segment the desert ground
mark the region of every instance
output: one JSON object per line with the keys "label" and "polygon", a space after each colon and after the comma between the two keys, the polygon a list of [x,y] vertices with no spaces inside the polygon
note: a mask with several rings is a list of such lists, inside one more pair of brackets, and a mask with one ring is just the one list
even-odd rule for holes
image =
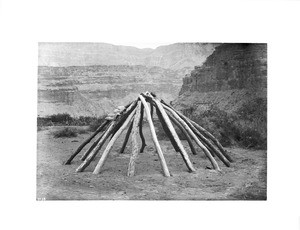
{"label": "desert ground", "polygon": [[86,146],[73,161],[71,165],[63,165],[63,163],[91,133],[81,134],[72,138],[53,138],[53,132],[65,127],[43,127],[37,134],[37,200],[266,200],[267,176],[267,150],[253,150],[238,148],[227,148],[234,160],[230,169],[218,161],[220,167],[223,171],[219,172],[210,169],[211,165],[200,148],[196,147],[198,155],[191,154],[187,141],[182,141],[185,148],[189,154],[190,158],[196,169],[196,173],[189,173],[186,166],[179,153],[175,152],[170,142],[166,140],[159,140],[171,175],[170,178],[163,177],[161,166],[150,135],[149,128],[146,124],[143,130],[147,144],[144,153],[139,154],[136,164],[135,177],[127,177],[127,167],[129,162],[131,145],[130,138],[124,154],[119,153],[126,131],[122,135],[116,143],[107,160],[101,173],[97,175],[91,174],[105,147],[104,145],[96,158],[83,173],[75,173],[76,168],[81,164],[80,157],[90,145]]}

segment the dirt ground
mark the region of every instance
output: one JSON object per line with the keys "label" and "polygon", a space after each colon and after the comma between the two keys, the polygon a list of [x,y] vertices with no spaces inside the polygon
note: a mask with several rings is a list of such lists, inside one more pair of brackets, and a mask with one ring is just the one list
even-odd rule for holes
{"label": "dirt ground", "polygon": [[132,177],[126,177],[131,147],[130,139],[124,154],[117,153],[120,149],[126,132],[122,134],[110,154],[100,174],[96,175],[92,173],[105,146],[101,150],[96,158],[83,173],[75,173],[76,168],[81,164],[80,157],[88,147],[86,146],[73,161],[71,165],[63,165],[63,163],[91,133],[81,134],[73,138],[53,138],[53,132],[64,127],[45,127],[37,134],[37,200],[266,200],[267,150],[250,150],[238,148],[227,148],[235,161],[229,169],[218,160],[222,173],[207,169],[212,166],[200,148],[196,148],[198,151],[198,155],[191,154],[187,141],[182,141],[196,169],[196,173],[189,173],[186,166],[179,153],[175,152],[169,141],[160,141],[161,146],[171,175],[170,179],[163,176],[160,163],[150,136],[149,127],[143,129],[147,144],[144,153],[139,154],[136,164],[136,175]]}

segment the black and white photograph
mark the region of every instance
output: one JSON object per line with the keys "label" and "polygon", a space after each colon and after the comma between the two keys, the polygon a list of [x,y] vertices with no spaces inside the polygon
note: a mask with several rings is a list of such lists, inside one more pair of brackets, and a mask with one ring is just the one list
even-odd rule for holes
{"label": "black and white photograph", "polygon": [[267,43],[177,43],[159,46],[155,48],[141,48],[103,43],[39,43],[37,142],[37,200],[208,200],[267,200]]}

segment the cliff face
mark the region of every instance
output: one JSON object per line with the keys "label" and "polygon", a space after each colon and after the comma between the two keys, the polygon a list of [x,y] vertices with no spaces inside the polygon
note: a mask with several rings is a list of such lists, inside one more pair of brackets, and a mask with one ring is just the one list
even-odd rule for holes
{"label": "cliff face", "polygon": [[87,115],[88,116],[99,116],[112,111],[117,105],[124,105],[135,99],[139,93],[146,91],[152,91],[168,101],[175,99],[179,92],[181,86],[182,78],[186,73],[190,72],[190,68],[185,68],[178,70],[165,69],[158,67],[132,66],[94,66],[50,67],[39,67],[38,72],[38,115],[43,116],[60,113],[68,113],[73,116]]}
{"label": "cliff face", "polygon": [[193,92],[194,91],[206,92],[215,91],[223,91],[232,89],[257,88],[266,87],[267,78],[267,48],[265,44],[223,44],[216,48],[213,55],[209,56],[203,66],[199,67],[195,67],[191,74],[183,79],[183,85],[180,94],[182,94],[187,91]]}
{"label": "cliff face", "polygon": [[247,100],[256,97],[266,98],[267,88],[267,44],[222,44],[215,49],[215,50],[200,67],[196,66],[192,72],[183,79],[183,85],[181,89],[179,98],[175,102],[177,108],[188,111],[204,110],[213,104],[223,109],[228,111],[236,109]]}
{"label": "cliff face", "polygon": [[177,70],[185,67],[189,67],[193,68],[196,65],[201,65],[214,50],[217,44],[199,43],[177,43],[165,46],[161,46],[154,49],[140,49],[135,47],[125,46],[119,46],[103,43],[39,43],[39,66],[54,66],[58,67],[73,66],[109,65],[133,65],[156,66],[169,69]]}

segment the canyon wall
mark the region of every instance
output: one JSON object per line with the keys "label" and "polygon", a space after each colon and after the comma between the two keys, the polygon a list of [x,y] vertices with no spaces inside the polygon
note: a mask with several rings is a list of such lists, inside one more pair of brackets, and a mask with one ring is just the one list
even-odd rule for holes
{"label": "canyon wall", "polygon": [[163,98],[168,102],[177,98],[182,84],[182,78],[192,70],[195,65],[201,65],[214,50],[218,44],[206,43],[178,43],[165,46],[161,46],[154,49],[140,49],[133,47],[123,46],[119,46],[103,43],[39,43],[38,92],[38,116],[45,116],[60,113],[68,113],[73,116],[100,116],[112,111],[117,106],[126,104],[137,97],[139,93],[146,91],[151,91]]}
{"label": "canyon wall", "polygon": [[213,54],[209,56],[202,66],[196,66],[193,71],[184,78],[179,97],[173,102],[177,108],[182,110],[186,113],[199,113],[207,109],[213,104],[223,110],[229,111],[234,111],[247,101],[251,100],[258,97],[266,99],[267,95],[267,44],[250,44],[242,43],[240,44],[222,44],[215,48]]}
{"label": "canyon wall", "polygon": [[39,67],[38,74],[38,116],[45,116],[60,113],[68,113],[74,116],[79,116],[83,115],[90,116],[99,116],[111,112],[117,105],[124,105],[137,98],[138,94],[142,92],[149,91],[154,92],[167,101],[171,101],[177,97],[181,86],[182,77],[190,71],[189,67],[178,70],[165,69],[158,67],[134,66],[127,66],[121,65],[115,66],[111,65],[109,66],[89,66],[85,67],[81,66],[65,67]]}

